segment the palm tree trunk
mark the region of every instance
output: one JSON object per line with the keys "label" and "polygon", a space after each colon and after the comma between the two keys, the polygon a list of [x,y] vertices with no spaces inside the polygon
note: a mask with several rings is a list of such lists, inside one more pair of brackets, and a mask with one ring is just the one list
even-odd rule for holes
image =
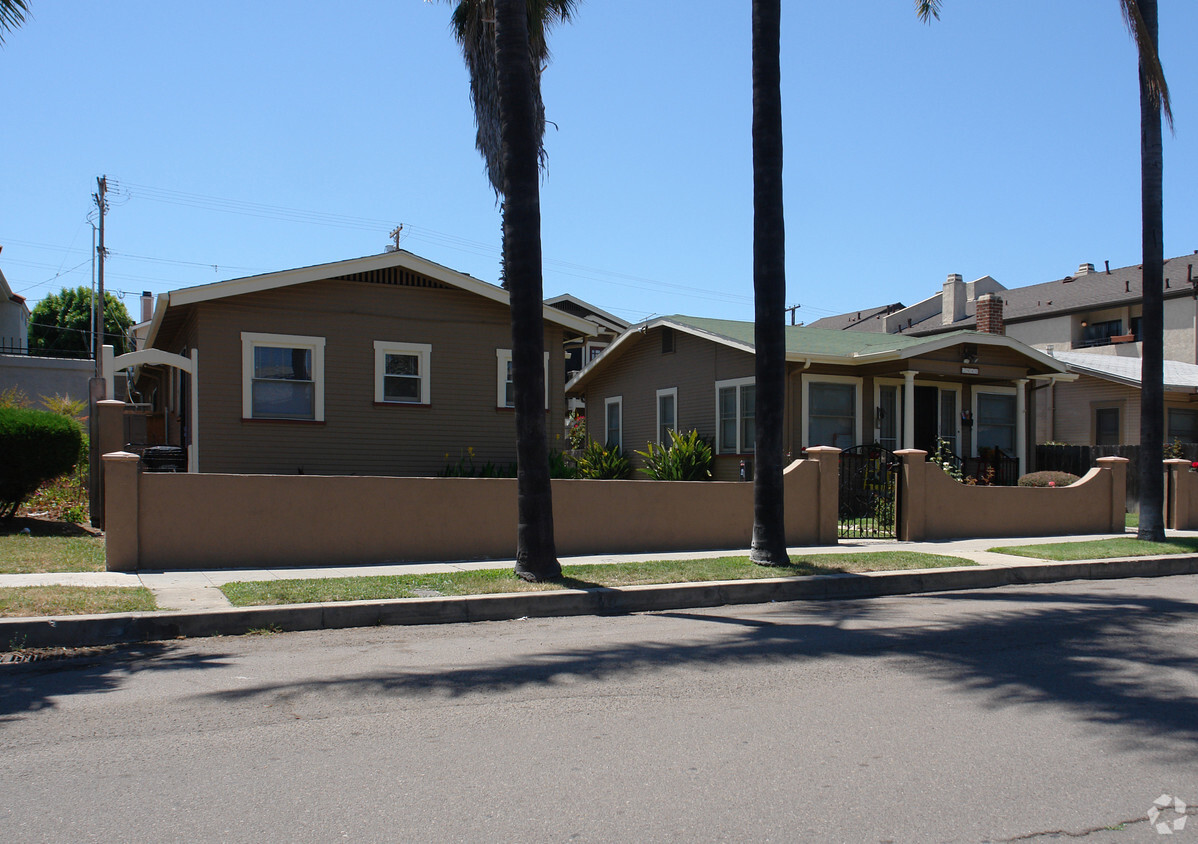
{"label": "palm tree trunk", "polygon": [[[1163,511],[1163,483],[1162,476],[1164,415],[1163,398],[1163,226],[1162,201],[1163,160],[1160,99],[1152,94],[1144,57],[1141,53],[1140,70],[1142,218],[1142,339],[1140,489],[1139,540],[1163,541],[1165,537]],[[1139,0],[1138,4],[1147,34],[1155,50],[1158,43],[1157,0]]]}
{"label": "palm tree trunk", "polygon": [[780,565],[790,562],[786,553],[783,490],[783,439],[785,392],[785,241],[783,203],[783,147],[780,79],[780,0],[752,0],[753,169],[754,193],[755,385],[756,453],[754,471],[754,520],[750,559],[761,565]]}
{"label": "palm tree trunk", "polygon": [[504,273],[510,294],[512,329],[512,358],[516,421],[518,473],[517,485],[518,511],[516,574],[525,580],[542,581],[562,576],[555,550],[545,405],[543,296],[536,119],[525,0],[496,0],[497,73],[504,177],[503,235]]}

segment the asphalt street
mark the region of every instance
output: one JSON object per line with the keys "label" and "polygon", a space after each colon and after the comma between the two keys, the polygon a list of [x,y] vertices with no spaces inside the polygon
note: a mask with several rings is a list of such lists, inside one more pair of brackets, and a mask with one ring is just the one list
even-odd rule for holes
{"label": "asphalt street", "polygon": [[[613,617],[579,617],[439,626],[372,628],[178,641],[91,652],[72,659],[0,666],[0,841],[802,841],[885,842],[1040,840],[1159,841],[1147,811],[1162,794],[1198,805],[1198,575],[1042,585],[852,601],[779,603]],[[1167,840],[1198,840],[1198,819],[1190,823]],[[1171,802],[1157,821],[1176,826],[1181,819]]]}

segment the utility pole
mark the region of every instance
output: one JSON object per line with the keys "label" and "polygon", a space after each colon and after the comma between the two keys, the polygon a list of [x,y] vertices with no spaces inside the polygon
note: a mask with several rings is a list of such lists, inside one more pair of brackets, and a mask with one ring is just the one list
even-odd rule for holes
{"label": "utility pole", "polygon": [[401,223],[389,233],[389,237],[394,239],[394,246],[388,246],[386,251],[398,251],[400,248],[400,241],[401,235],[404,225]]}
{"label": "utility pole", "polygon": [[796,325],[796,314],[797,310],[802,306],[797,304],[784,309],[784,310],[790,314],[790,325],[792,326]]}
{"label": "utility pole", "polygon": [[97,282],[98,292],[93,304],[96,328],[93,337],[92,351],[95,364],[97,377],[103,377],[101,348],[104,342],[104,320],[105,306],[104,273],[105,246],[104,227],[106,212],[108,208],[106,196],[107,190],[106,176],[97,177],[98,192],[92,195],[99,212],[97,259]]}

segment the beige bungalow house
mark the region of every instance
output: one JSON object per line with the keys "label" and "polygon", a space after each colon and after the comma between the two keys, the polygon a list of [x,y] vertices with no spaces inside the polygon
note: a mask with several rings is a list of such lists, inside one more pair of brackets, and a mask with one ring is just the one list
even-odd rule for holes
{"label": "beige bungalow house", "polygon": [[[469,454],[475,466],[515,462],[515,424],[512,403],[510,311],[507,291],[402,250],[377,255],[180,289],[158,296],[142,350],[128,357],[138,365],[137,396],[152,420],[146,438],[184,446],[189,470],[210,473],[434,476]],[[595,323],[555,308],[544,307],[546,410],[552,439],[565,416],[565,338],[595,334]]]}
{"label": "beige bungalow house", "polygon": [[[785,450],[796,457],[809,446],[828,445],[843,448],[876,442],[890,449],[919,448],[931,451],[942,437],[960,457],[977,456],[981,450],[996,449],[1018,459],[1020,472],[1027,471],[1037,389],[1057,379],[1071,380],[1064,363],[1004,335],[964,330],[928,337],[787,326]],[[667,438],[666,429],[696,430],[714,445],[716,479],[737,480],[742,462],[751,477],[755,438],[754,325],[750,322],[678,316],[656,318],[631,328],[567,384],[567,394],[586,399],[591,439],[619,445],[628,455]]]}

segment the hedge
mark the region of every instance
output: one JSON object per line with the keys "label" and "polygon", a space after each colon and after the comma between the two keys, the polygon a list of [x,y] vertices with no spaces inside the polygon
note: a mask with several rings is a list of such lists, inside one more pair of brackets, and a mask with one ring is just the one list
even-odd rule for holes
{"label": "hedge", "polygon": [[80,459],[82,447],[82,430],[78,422],[71,418],[50,412],[11,407],[0,407],[0,518],[11,518],[24,500],[46,481],[54,479],[71,470]]}

